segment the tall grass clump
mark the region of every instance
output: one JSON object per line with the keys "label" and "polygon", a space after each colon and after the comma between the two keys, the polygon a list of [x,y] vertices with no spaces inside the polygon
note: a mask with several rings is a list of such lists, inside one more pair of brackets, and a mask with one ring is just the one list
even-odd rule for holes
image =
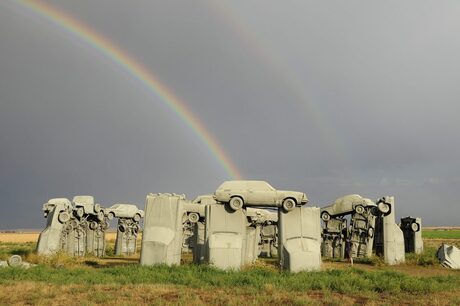
{"label": "tall grass clump", "polygon": [[437,257],[436,256],[437,248],[431,246],[426,246],[421,254],[410,253],[406,253],[405,257],[406,261],[406,264],[411,264],[421,266],[428,266],[439,265],[439,261]]}

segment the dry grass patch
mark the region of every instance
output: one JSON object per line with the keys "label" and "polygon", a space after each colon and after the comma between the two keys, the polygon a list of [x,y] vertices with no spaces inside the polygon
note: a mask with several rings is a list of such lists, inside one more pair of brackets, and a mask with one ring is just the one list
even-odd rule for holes
{"label": "dry grass patch", "polygon": [[354,294],[348,295],[326,291],[312,290],[301,292],[286,292],[269,286],[259,291],[242,288],[228,288],[204,289],[181,286],[154,284],[130,285],[84,285],[80,284],[62,285],[54,285],[43,283],[30,282],[20,283],[14,282],[0,286],[0,303],[11,305],[102,305],[210,305],[258,305],[262,304],[271,305],[357,305],[414,305],[452,305],[460,303],[460,292],[448,292],[424,294]]}

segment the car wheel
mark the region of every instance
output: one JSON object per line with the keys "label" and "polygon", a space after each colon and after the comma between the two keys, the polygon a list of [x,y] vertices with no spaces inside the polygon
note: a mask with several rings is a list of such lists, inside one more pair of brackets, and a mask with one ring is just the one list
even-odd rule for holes
{"label": "car wheel", "polygon": [[135,220],[133,221],[139,222],[141,219],[141,215],[137,213],[135,214],[133,219]]}
{"label": "car wheel", "polygon": [[100,204],[96,203],[95,205],[94,203],[94,211],[95,213],[99,213],[101,211],[101,207]]}
{"label": "car wheel", "polygon": [[71,220],[70,224],[74,230],[75,229],[79,226],[79,225],[78,221],[76,219],[72,219],[74,220]]}
{"label": "car wheel", "polygon": [[411,224],[411,228],[413,232],[418,232],[420,229],[420,225],[418,223],[414,222]]}
{"label": "car wheel", "polygon": [[379,211],[385,216],[389,215],[391,211],[391,205],[384,202],[379,202],[377,205]]}
{"label": "car wheel", "polygon": [[113,212],[109,212],[107,216],[109,220],[111,220],[115,218],[115,214]]}
{"label": "car wheel", "polygon": [[232,197],[229,202],[229,205],[232,210],[236,211],[242,208],[244,204],[244,203],[243,199],[240,197]]}
{"label": "car wheel", "polygon": [[371,212],[371,216],[372,215],[375,217],[380,215],[379,209],[376,207],[372,207],[370,211]]}
{"label": "car wheel", "polygon": [[199,221],[199,214],[197,213],[190,213],[188,216],[189,221],[193,223],[195,223]]}
{"label": "car wheel", "polygon": [[103,212],[101,211],[100,210],[97,214],[97,218],[99,221],[103,221],[105,217]]}
{"label": "car wheel", "polygon": [[322,212],[321,215],[321,219],[326,222],[330,220],[331,218],[331,217],[328,212]]}
{"label": "car wheel", "polygon": [[96,221],[92,221],[91,223],[90,221],[89,227],[91,230],[95,230],[98,226],[98,223]]}
{"label": "car wheel", "polygon": [[361,205],[357,205],[355,208],[356,213],[361,214],[363,214],[365,211],[364,207]]}
{"label": "car wheel", "polygon": [[118,226],[118,230],[123,233],[127,230],[127,226],[125,224],[121,224]]}
{"label": "car wheel", "polygon": [[291,199],[292,198],[288,198],[284,200],[282,204],[283,208],[286,212],[288,212],[294,209],[296,205],[296,204],[295,200]]}
{"label": "car wheel", "polygon": [[59,213],[58,218],[59,222],[61,223],[65,223],[69,221],[70,220],[70,216],[67,212],[63,211]]}
{"label": "car wheel", "polygon": [[22,259],[20,255],[12,255],[7,261],[9,266],[12,267],[18,267],[22,265]]}

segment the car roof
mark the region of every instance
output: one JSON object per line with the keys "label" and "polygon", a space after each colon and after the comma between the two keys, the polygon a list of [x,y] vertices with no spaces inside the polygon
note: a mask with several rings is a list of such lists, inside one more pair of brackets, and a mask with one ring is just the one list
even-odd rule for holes
{"label": "car roof", "polygon": [[229,181],[225,181],[218,189],[227,188],[245,188],[249,186],[265,186],[269,185],[270,187],[270,184],[265,181],[257,180],[233,180]]}

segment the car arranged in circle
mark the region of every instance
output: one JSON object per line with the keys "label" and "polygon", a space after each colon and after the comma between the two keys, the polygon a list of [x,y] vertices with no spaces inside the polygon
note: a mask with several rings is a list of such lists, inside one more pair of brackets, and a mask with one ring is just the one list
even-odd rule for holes
{"label": "car arranged in circle", "polygon": [[338,217],[343,216],[347,214],[354,213],[363,214],[367,211],[370,211],[374,216],[380,213],[385,215],[389,213],[390,207],[385,203],[380,203],[376,204],[371,200],[367,198],[364,198],[359,195],[355,194],[351,194],[339,198],[334,201],[334,203],[328,206],[321,208],[321,219],[324,221],[329,221],[333,217]]}
{"label": "car arranged in circle", "polygon": [[286,211],[290,211],[296,206],[306,204],[308,201],[306,194],[302,192],[277,190],[265,181],[249,180],[235,180],[231,181],[225,181],[222,185],[218,187],[214,195],[217,201],[228,204],[231,209],[236,211],[244,206],[263,206],[282,207]]}
{"label": "car arranged in circle", "polygon": [[137,222],[141,220],[144,216],[144,211],[139,209],[136,205],[130,204],[117,204],[105,209],[104,210],[105,216],[106,214],[109,220],[111,220],[115,217],[120,218],[131,218],[135,220]]}

